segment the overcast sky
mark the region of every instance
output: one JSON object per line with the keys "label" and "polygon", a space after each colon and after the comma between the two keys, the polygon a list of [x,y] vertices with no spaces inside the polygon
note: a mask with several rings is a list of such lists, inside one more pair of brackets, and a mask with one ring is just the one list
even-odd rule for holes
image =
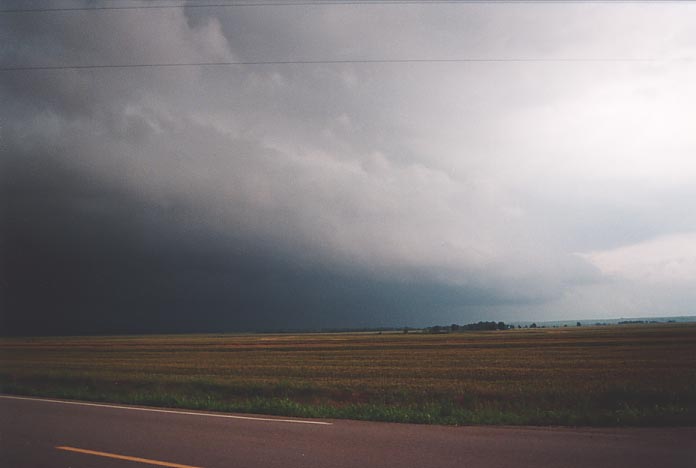
{"label": "overcast sky", "polygon": [[[278,61],[505,59],[491,62],[343,63],[0,71],[0,183],[4,329],[12,333],[50,333],[267,330],[271,329],[425,325],[484,320],[549,320],[696,314],[696,3],[557,3],[263,6],[16,13],[0,13],[0,67]],[[139,2],[2,1],[2,8],[135,5]]]}

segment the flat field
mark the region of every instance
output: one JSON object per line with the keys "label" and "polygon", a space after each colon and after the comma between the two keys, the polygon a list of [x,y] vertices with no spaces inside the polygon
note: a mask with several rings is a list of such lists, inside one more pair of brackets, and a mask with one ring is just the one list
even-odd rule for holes
{"label": "flat field", "polygon": [[515,330],[432,335],[418,333],[262,335],[201,335],[11,338],[0,339],[0,390],[4,393],[202,409],[300,416],[450,424],[615,425],[696,425],[696,324],[658,324],[648,325]]}

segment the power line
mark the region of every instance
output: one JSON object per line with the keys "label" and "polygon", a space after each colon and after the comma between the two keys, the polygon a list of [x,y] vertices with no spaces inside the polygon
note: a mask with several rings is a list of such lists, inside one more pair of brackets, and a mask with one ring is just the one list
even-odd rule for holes
{"label": "power line", "polygon": [[476,4],[605,4],[662,4],[666,3],[675,4],[688,4],[693,2],[689,0],[429,0],[320,0],[315,1],[290,1],[286,2],[274,1],[222,3],[140,5],[118,6],[70,7],[62,8],[58,7],[42,8],[21,8],[0,10],[0,13],[26,13],[59,12],[131,10],[154,10],[192,8],[216,8],[249,7],[292,6],[360,5],[411,5]]}
{"label": "power line", "polygon": [[[285,65],[353,64],[433,64],[440,63],[444,64],[467,63],[591,63],[631,62],[643,63],[664,61],[669,59],[644,58],[456,58],[454,59],[357,59],[335,60],[288,60],[266,61],[235,61],[211,62],[160,63],[118,64],[64,65],[26,66],[0,67],[0,71],[36,71],[69,70],[111,69],[160,68],[191,67],[203,67]],[[678,61],[692,61],[692,58],[682,58]]]}

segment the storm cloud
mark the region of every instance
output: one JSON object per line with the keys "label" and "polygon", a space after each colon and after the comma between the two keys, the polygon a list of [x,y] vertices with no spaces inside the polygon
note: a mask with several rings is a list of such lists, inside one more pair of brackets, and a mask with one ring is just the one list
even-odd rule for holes
{"label": "storm cloud", "polygon": [[10,333],[55,333],[221,331],[420,325],[469,321],[694,314],[696,156],[696,4],[528,4],[336,5],[83,11],[0,14],[1,67],[226,62],[480,58],[549,60],[451,63],[353,63],[0,71],[2,242],[3,329]]}

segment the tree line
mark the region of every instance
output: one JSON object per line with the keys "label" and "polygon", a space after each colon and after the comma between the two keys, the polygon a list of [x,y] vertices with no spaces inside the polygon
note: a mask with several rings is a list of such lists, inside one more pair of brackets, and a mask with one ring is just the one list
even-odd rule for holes
{"label": "tree line", "polygon": [[505,330],[515,328],[514,325],[508,325],[501,321],[497,322],[493,321],[479,321],[479,322],[462,325],[456,324],[452,324],[448,326],[442,326],[438,325],[424,328],[422,332],[429,333],[454,333],[468,331],[484,331]]}

